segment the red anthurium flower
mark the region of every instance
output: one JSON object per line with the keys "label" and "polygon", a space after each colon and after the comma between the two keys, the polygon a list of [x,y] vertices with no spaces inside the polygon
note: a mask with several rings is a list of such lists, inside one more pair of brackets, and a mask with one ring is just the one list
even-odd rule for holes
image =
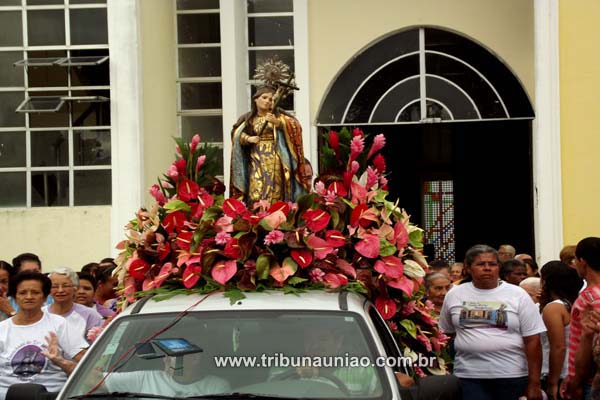
{"label": "red anthurium flower", "polygon": [[190,231],[184,231],[180,232],[176,239],[176,242],[179,248],[183,250],[189,251],[191,247],[192,237],[193,239],[194,232]]}
{"label": "red anthurium flower", "polygon": [[306,243],[309,248],[313,250],[314,254],[317,259],[325,259],[327,255],[333,252],[334,250],[333,246],[328,242],[314,235],[310,235],[306,240]]}
{"label": "red anthurium flower", "polygon": [[401,221],[399,221],[395,224],[394,228],[395,236],[395,241],[397,249],[401,250],[402,249],[407,245],[409,240],[409,236],[405,226],[404,225]]}
{"label": "red anthurium flower", "polygon": [[234,218],[238,216],[246,213],[247,209],[244,203],[237,199],[233,198],[229,198],[224,201],[222,207],[224,214],[230,217]]}
{"label": "red anthurium flower", "polygon": [[314,232],[318,232],[322,230],[327,227],[331,218],[330,214],[323,210],[313,209],[309,209],[301,216],[306,222],[307,227]]}
{"label": "red anthurium flower", "polygon": [[171,251],[171,247],[169,242],[163,242],[165,243],[161,243],[157,249],[158,253],[159,261],[163,261],[169,256]]}
{"label": "red anthurium flower", "polygon": [[233,238],[225,244],[224,252],[225,256],[226,256],[231,259],[235,260],[241,258],[242,256],[240,247],[238,243],[238,239],[237,238]]}
{"label": "red anthurium flower", "polygon": [[368,206],[364,204],[361,204],[356,206],[353,210],[351,214],[350,221],[350,225],[353,227],[357,227],[361,218],[362,214],[368,210]]}
{"label": "red anthurium flower", "polygon": [[312,264],[313,257],[312,253],[308,250],[297,250],[295,249],[291,251],[291,256],[298,264],[301,268],[305,268]]}
{"label": "red anthurium flower", "polygon": [[206,208],[210,207],[214,204],[214,200],[213,196],[209,194],[209,193],[202,189],[200,192],[198,197],[198,201],[201,207]]}
{"label": "red anthurium flower", "polygon": [[413,293],[415,289],[415,285],[412,280],[404,276],[397,279],[391,280],[386,282],[388,286],[398,289],[402,291],[410,297]]}
{"label": "red anthurium flower", "polygon": [[334,289],[348,284],[348,278],[344,275],[342,274],[326,273],[323,277],[324,284],[329,288]]}
{"label": "red anthurium flower", "polygon": [[376,235],[370,234],[364,234],[362,240],[355,244],[355,250],[363,256],[369,258],[376,258],[379,254],[380,248],[380,244],[379,239]]}
{"label": "red anthurium flower", "polygon": [[357,275],[355,268],[350,263],[343,259],[339,258],[338,258],[336,262],[336,266],[346,275],[352,278],[352,279],[356,279]]}
{"label": "red anthurium flower", "polygon": [[346,244],[346,239],[344,235],[339,231],[337,230],[328,230],[325,234],[326,239],[329,244],[335,248],[343,246]]}
{"label": "red anthurium flower", "polygon": [[189,289],[193,287],[197,283],[201,276],[202,269],[200,265],[196,264],[192,264],[187,266],[182,275],[183,281],[184,286]]}
{"label": "red anthurium flower", "polygon": [[375,305],[377,309],[383,318],[384,320],[388,320],[392,318],[396,313],[397,308],[396,304],[393,299],[388,298],[380,297],[375,300]]}
{"label": "red anthurium flower", "polygon": [[382,259],[375,262],[374,269],[378,272],[384,275],[388,278],[393,278],[391,279],[400,278],[403,274],[403,265],[401,259],[397,257],[393,256],[382,257]]}
{"label": "red anthurium flower", "polygon": [[131,259],[128,269],[130,277],[131,276],[137,280],[143,280],[146,278],[146,274],[149,270],[151,266],[149,263],[142,259],[138,258]]}
{"label": "red anthurium flower", "polygon": [[177,193],[179,199],[185,202],[189,202],[189,201],[198,197],[200,191],[200,187],[197,183],[193,181],[188,179],[183,179],[178,185]]}
{"label": "red anthurium flower", "polygon": [[225,261],[223,260],[216,263],[213,267],[211,271],[211,275],[213,279],[222,285],[224,285],[234,276],[237,271],[237,264],[235,260]]}
{"label": "red anthurium flower", "polygon": [[341,181],[333,181],[329,186],[327,191],[331,191],[340,197],[346,197],[348,193],[347,189]]}
{"label": "red anthurium flower", "polygon": [[283,202],[282,201],[274,203],[268,210],[269,215],[270,214],[276,212],[276,211],[280,211],[287,217],[290,211],[290,206],[287,202]]}
{"label": "red anthurium flower", "polygon": [[187,172],[186,163],[185,159],[181,158],[177,160],[172,164],[177,168],[177,170],[180,176],[187,177]]}
{"label": "red anthurium flower", "polygon": [[179,231],[184,228],[184,223],[186,220],[186,214],[182,211],[176,211],[166,215],[162,223],[162,225],[169,235],[175,231]]}
{"label": "red anthurium flower", "polygon": [[170,275],[173,271],[173,267],[172,263],[165,263],[161,268],[158,275],[154,278],[154,287],[159,288]]}

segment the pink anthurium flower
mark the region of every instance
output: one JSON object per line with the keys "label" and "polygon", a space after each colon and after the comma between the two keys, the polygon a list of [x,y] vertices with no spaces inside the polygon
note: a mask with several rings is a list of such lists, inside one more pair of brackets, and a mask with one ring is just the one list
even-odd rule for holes
{"label": "pink anthurium flower", "polygon": [[178,184],[177,194],[179,199],[185,202],[189,202],[189,201],[198,197],[200,190],[199,185],[195,182],[191,180],[185,179]]}
{"label": "pink anthurium flower", "polygon": [[261,221],[261,226],[270,231],[279,229],[280,225],[286,222],[287,218],[283,211],[277,210],[272,213],[265,216]]}
{"label": "pink anthurium flower", "polygon": [[281,266],[279,264],[275,264],[270,270],[269,275],[278,282],[282,283],[284,282],[297,271],[298,266],[295,261],[291,257],[287,257],[283,262]]}
{"label": "pink anthurium flower", "polygon": [[397,307],[395,301],[389,298],[380,297],[375,300],[375,305],[377,309],[383,318],[384,320],[388,320],[392,318],[396,313]]}
{"label": "pink anthurium flower", "polygon": [[142,286],[142,290],[145,291],[151,290],[155,288],[155,284],[154,280],[150,278],[147,278],[143,281]]}
{"label": "pink anthurium flower", "polygon": [[402,221],[397,221],[394,227],[395,237],[395,243],[398,250],[403,249],[408,244],[409,238],[408,232]]}
{"label": "pink anthurium flower", "polygon": [[234,228],[232,223],[233,219],[232,217],[228,216],[224,216],[216,220],[214,226],[216,233],[221,232],[233,232]]}
{"label": "pink anthurium flower", "polygon": [[415,289],[415,283],[410,279],[404,276],[400,277],[400,278],[387,281],[386,284],[391,287],[398,289],[404,292],[407,296],[411,297]]}
{"label": "pink anthurium flower", "polygon": [[355,268],[350,263],[345,260],[341,258],[338,258],[336,262],[336,266],[346,275],[352,278],[352,279],[356,279],[357,274]]}
{"label": "pink anthurium flower", "polygon": [[224,214],[230,217],[234,218],[244,214],[248,211],[244,203],[237,199],[233,198],[229,198],[224,201],[222,207]]}
{"label": "pink anthurium flower", "polygon": [[131,276],[125,280],[124,289],[123,291],[127,301],[132,304],[135,300],[135,298],[134,293],[137,291],[135,278]]}
{"label": "pink anthurium flower", "polygon": [[306,221],[306,225],[312,232],[318,232],[322,230],[327,227],[331,218],[330,214],[323,210],[313,209],[305,211],[302,217]]}
{"label": "pink anthurium flower", "polygon": [[216,263],[213,267],[211,271],[211,275],[213,279],[222,285],[224,285],[234,276],[237,271],[237,264],[235,260],[231,260],[225,261],[223,260]]}
{"label": "pink anthurium flower", "polygon": [[173,267],[172,263],[165,263],[161,268],[158,275],[154,278],[154,286],[155,288],[159,288],[170,275],[173,270]]}
{"label": "pink anthurium flower", "polygon": [[190,253],[186,251],[180,251],[178,256],[177,259],[177,266],[180,267],[185,264],[189,265],[193,264],[200,263],[201,259],[201,252],[199,251],[195,253]]}
{"label": "pink anthurium flower", "polygon": [[345,275],[341,274],[330,273],[326,273],[323,277],[323,281],[325,285],[329,288],[334,289],[348,284],[348,279]]}
{"label": "pink anthurium flower", "polygon": [[314,254],[317,259],[323,259],[329,254],[333,252],[334,250],[333,246],[326,241],[314,235],[311,235],[306,239],[306,243],[309,248],[313,250]]}
{"label": "pink anthurium flower", "polygon": [[380,248],[380,244],[379,239],[377,235],[369,234],[364,234],[362,240],[355,244],[355,250],[360,254],[365,257],[370,258],[376,258],[379,254]]}
{"label": "pink anthurium flower", "polygon": [[187,266],[183,273],[183,283],[186,288],[191,288],[197,283],[201,276],[202,269],[200,265],[196,264],[192,264]]}
{"label": "pink anthurium flower", "polygon": [[365,204],[367,201],[367,196],[368,192],[366,188],[364,186],[357,182],[351,182],[352,203],[357,204]]}
{"label": "pink anthurium flower", "polygon": [[399,278],[403,275],[403,264],[401,259],[397,257],[393,256],[382,257],[382,259],[375,262],[374,269],[378,272],[384,275],[385,277],[394,279]]}
{"label": "pink anthurium flower", "polygon": [[312,264],[313,257],[312,253],[308,250],[299,250],[295,249],[291,251],[291,256],[298,264],[301,268],[305,268]]}

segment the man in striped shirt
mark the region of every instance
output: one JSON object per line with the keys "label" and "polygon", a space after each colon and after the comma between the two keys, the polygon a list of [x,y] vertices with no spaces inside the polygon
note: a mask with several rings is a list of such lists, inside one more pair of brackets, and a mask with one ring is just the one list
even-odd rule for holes
{"label": "man in striped shirt", "polygon": [[570,330],[568,353],[568,375],[563,384],[564,392],[563,398],[572,399],[589,398],[590,392],[590,380],[594,373],[593,368],[590,368],[592,354],[584,355],[580,354],[576,363],[576,354],[581,342],[582,326],[582,314],[585,309],[590,306],[600,311],[600,237],[588,237],[578,243],[575,253],[575,266],[580,276],[586,280],[587,286],[580,294],[573,305],[571,313]]}

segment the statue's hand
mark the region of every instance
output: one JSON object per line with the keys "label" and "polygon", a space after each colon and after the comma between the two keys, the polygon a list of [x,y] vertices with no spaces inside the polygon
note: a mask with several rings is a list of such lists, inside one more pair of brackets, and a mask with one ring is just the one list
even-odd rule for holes
{"label": "statue's hand", "polygon": [[260,137],[256,135],[254,136],[248,136],[248,138],[246,139],[248,143],[255,144],[256,144],[260,141]]}

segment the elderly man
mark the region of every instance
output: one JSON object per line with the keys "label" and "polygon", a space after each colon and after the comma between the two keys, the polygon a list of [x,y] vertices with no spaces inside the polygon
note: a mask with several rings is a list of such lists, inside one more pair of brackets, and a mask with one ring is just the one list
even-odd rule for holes
{"label": "elderly man", "polygon": [[498,249],[498,255],[501,263],[507,260],[511,259],[515,257],[516,251],[514,247],[508,244],[502,244]]}
{"label": "elderly man", "polygon": [[69,268],[60,268],[50,273],[51,285],[51,294],[54,300],[53,304],[44,307],[44,311],[59,315],[63,317],[67,320],[67,327],[74,332],[86,339],[87,332],[92,328],[103,324],[103,318],[98,312],[93,309],[80,304],[75,303],[75,298],[77,290],[79,286],[79,279],[77,274]]}

